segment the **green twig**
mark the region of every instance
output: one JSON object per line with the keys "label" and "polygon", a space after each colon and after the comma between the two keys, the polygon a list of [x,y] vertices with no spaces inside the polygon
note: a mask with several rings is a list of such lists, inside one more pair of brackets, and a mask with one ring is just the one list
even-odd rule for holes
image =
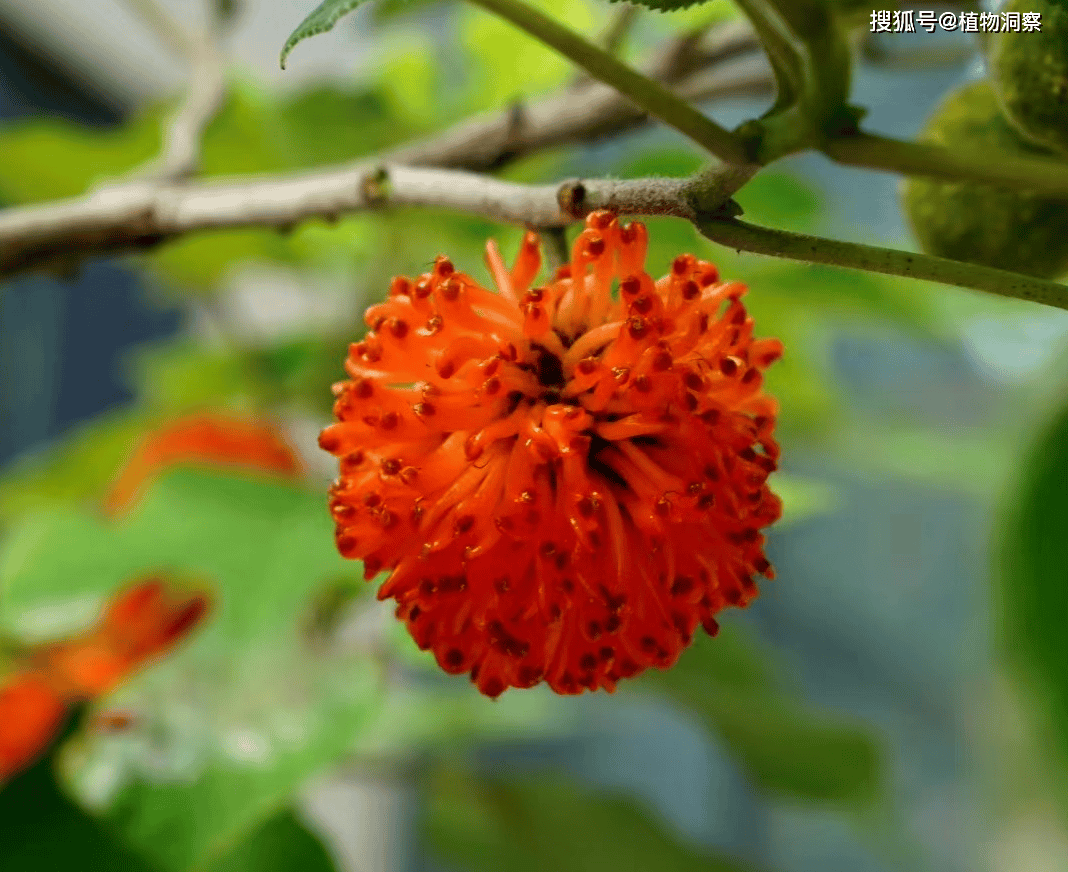
{"label": "green twig", "polygon": [[772,111],[790,106],[798,100],[804,87],[802,64],[797,47],[793,44],[789,33],[778,15],[768,8],[764,0],[736,0],[737,4],[748,19],[759,39],[775,76],[778,93]]}
{"label": "green twig", "polygon": [[1068,286],[1004,270],[922,254],[834,240],[759,227],[735,220],[697,221],[698,230],[712,241],[734,249],[810,263],[822,264],[929,281],[982,291],[1068,310]]}
{"label": "green twig", "polygon": [[619,54],[621,49],[637,20],[639,11],[639,7],[624,1],[620,7],[617,14],[600,38],[601,45],[606,52],[615,55]]}
{"label": "green twig", "polygon": [[736,132],[754,163],[766,164],[788,154],[820,146],[827,137],[841,129],[855,129],[856,111],[847,106],[850,85],[851,55],[847,40],[832,12],[823,0],[736,0],[757,33],[775,73],[779,92],[775,104],[763,118],[747,122]]}
{"label": "green twig", "polygon": [[1068,163],[1054,158],[1024,156],[987,150],[977,151],[950,149],[937,145],[896,140],[891,138],[866,134],[854,134],[830,140],[821,150],[834,160],[844,164],[911,175],[929,176],[955,181],[967,181],[1029,190],[1054,197],[1068,197]]}
{"label": "green twig", "polygon": [[647,112],[692,139],[725,162],[739,164],[748,163],[744,149],[735,136],[662,86],[622,62],[580,35],[519,0],[471,0],[476,4],[514,24],[578,65],[595,78],[613,87]]}
{"label": "green twig", "polygon": [[805,85],[805,101],[831,114],[848,100],[851,69],[851,55],[847,41],[828,3],[823,0],[763,0],[781,16],[792,37],[798,43]]}

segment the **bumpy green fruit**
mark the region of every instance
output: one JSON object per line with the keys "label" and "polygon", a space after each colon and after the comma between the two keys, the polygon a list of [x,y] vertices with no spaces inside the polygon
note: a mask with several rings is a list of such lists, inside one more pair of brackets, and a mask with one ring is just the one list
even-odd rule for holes
{"label": "bumpy green fruit", "polygon": [[[927,253],[1047,278],[1057,277],[1068,271],[1068,200],[1047,199],[1027,192],[967,182],[950,182],[918,177],[907,179],[903,186],[903,207],[921,247]],[[955,91],[939,106],[920,137],[920,141],[973,151],[988,149],[1011,154],[1051,156],[1051,152],[1026,142],[1004,118],[989,82],[974,82]]]}
{"label": "bumpy green fruit", "polygon": [[1006,11],[1035,12],[1041,15],[1041,32],[1004,32],[993,35],[989,55],[990,70],[998,98],[1008,119],[1027,139],[1068,153],[1068,0],[1013,0],[1005,7]]}

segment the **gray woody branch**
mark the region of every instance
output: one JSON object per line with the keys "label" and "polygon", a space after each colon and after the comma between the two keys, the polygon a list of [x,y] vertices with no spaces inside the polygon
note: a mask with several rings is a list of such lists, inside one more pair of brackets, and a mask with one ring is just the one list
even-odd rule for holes
{"label": "gray woody branch", "polygon": [[[639,126],[647,120],[644,113],[611,88],[590,83],[510,111],[465,121],[437,135],[378,156],[323,170],[283,176],[184,183],[167,177],[142,178],[114,184],[65,201],[0,210],[0,277],[45,267],[70,269],[89,256],[147,249],[165,240],[197,232],[229,228],[288,228],[315,217],[330,220],[379,205],[382,197],[373,180],[384,164],[480,170],[492,169],[522,155],[559,145],[592,140]],[[712,31],[704,43],[691,37],[691,50],[682,52],[674,41],[649,69],[687,101],[770,93],[772,79],[762,58],[749,53],[753,46],[751,34],[737,28],[724,32]],[[421,171],[412,171],[405,184],[393,178],[393,201],[425,205],[451,205],[443,199],[452,194]],[[534,212],[504,209],[502,182],[472,176],[470,196],[483,198],[482,214],[497,214],[501,221],[521,213],[525,222]],[[562,214],[537,213],[556,224],[568,217]]]}
{"label": "gray woody branch", "polygon": [[696,180],[659,179],[571,181],[561,185],[527,186],[461,170],[408,167],[392,164],[283,179],[198,185],[144,182],[99,190],[84,198],[0,213],[0,274],[97,252],[144,248],[162,240],[198,231],[242,227],[288,227],[310,218],[333,217],[386,206],[439,207],[478,215],[498,221],[542,227],[563,226],[600,207],[637,215],[673,215],[693,221],[708,216],[749,178],[749,172],[730,167]]}
{"label": "gray woody branch", "polygon": [[226,93],[225,60],[220,50],[214,23],[202,30],[189,29],[172,16],[157,0],[127,0],[127,4],[156,34],[160,41],[176,54],[184,58],[190,67],[189,84],[185,97],[166,125],[161,153],[146,165],[134,171],[132,176],[138,178],[176,181],[190,177],[198,170],[204,131],[222,107]]}
{"label": "gray woody branch", "polygon": [[365,179],[364,190],[369,206],[437,206],[475,214],[497,221],[547,228],[561,227],[599,208],[623,214],[645,216],[664,215],[687,219],[708,239],[733,249],[815,264],[823,264],[954,285],[1068,310],[1068,287],[1058,283],[980,265],[911,252],[833,240],[759,227],[736,220],[741,210],[729,197],[747,182],[757,168],[723,165],[687,179],[573,180],[557,185],[525,185],[498,181],[481,175],[457,171],[389,166]]}

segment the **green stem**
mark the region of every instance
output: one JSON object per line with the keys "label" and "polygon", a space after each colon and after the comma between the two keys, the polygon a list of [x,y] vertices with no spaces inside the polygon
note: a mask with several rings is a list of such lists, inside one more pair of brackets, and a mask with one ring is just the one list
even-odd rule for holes
{"label": "green stem", "polygon": [[1033,157],[993,151],[963,151],[930,144],[901,141],[886,137],[866,134],[853,134],[831,140],[823,146],[822,151],[838,163],[911,175],[930,176],[955,181],[968,181],[1014,188],[1022,188],[1053,197],[1068,197],[1068,162],[1039,156]]}
{"label": "green stem", "polygon": [[640,7],[628,3],[624,3],[615,17],[603,34],[601,35],[600,42],[603,49],[614,56],[618,54],[625,41],[630,34],[637,20]]}
{"label": "green stem", "polygon": [[736,131],[752,160],[763,165],[788,154],[819,146],[839,129],[855,127],[855,114],[847,105],[850,83],[851,55],[848,43],[835,17],[824,0],[735,0],[758,34],[776,76],[778,96],[774,105],[762,118],[748,122]]}
{"label": "green stem", "polygon": [[792,44],[789,33],[784,31],[782,20],[769,9],[763,0],[735,0],[751,24],[760,41],[775,76],[778,93],[772,111],[789,106],[796,102],[804,88],[802,64],[796,47]]}
{"label": "green stem", "polygon": [[584,69],[593,77],[613,87],[650,114],[692,139],[725,162],[743,164],[748,162],[742,145],[730,131],[719,125],[659,84],[643,75],[580,35],[519,0],[471,0],[476,4],[514,24]]}
{"label": "green stem", "polygon": [[698,221],[699,230],[709,239],[730,248],[810,263],[823,264],[941,283],[1039,303],[1068,311],[1068,286],[1045,280],[994,268],[921,254],[828,239],[759,227],[735,220]]}

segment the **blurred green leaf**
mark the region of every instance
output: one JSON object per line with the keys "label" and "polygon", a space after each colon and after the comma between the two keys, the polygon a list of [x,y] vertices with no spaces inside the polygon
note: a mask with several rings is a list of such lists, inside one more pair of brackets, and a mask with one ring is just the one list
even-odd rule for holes
{"label": "blurred green leaf", "polygon": [[772,171],[758,174],[739,192],[736,198],[745,211],[746,218],[760,224],[769,224],[781,229],[809,229],[814,227],[825,210],[821,193],[792,173]]}
{"label": "blurred green leaf", "polygon": [[[453,678],[447,686],[414,688],[401,686],[391,689],[384,704],[357,741],[356,752],[371,758],[405,758],[428,753],[452,756],[470,750],[472,745],[541,740],[575,732],[579,727],[577,713],[556,696],[543,690],[508,693],[490,705],[469,685],[458,686]],[[425,664],[440,673],[431,656]]]}
{"label": "blurred green leaf", "polygon": [[408,131],[392,116],[388,100],[380,89],[366,86],[343,88],[333,85],[318,85],[282,98],[252,81],[237,81],[232,83],[224,105],[205,132],[201,171],[208,176],[274,172],[339,163],[374,151],[403,139]]}
{"label": "blurred green leaf", "polygon": [[1009,494],[1011,500],[1000,536],[997,600],[1002,644],[1005,654],[1028,690],[1028,699],[1053,756],[1050,761],[1058,773],[1051,778],[1068,810],[1068,668],[1068,472],[1068,406],[1064,407],[1036,441],[1025,463],[1018,486]]}
{"label": "blurred green leaf", "polygon": [[803,521],[807,519],[832,512],[839,506],[839,494],[835,487],[825,482],[808,478],[777,472],[772,480],[772,489],[783,501],[783,515],[777,524],[776,529]]}
{"label": "blurred green leaf", "polygon": [[654,176],[684,177],[698,172],[705,163],[705,158],[696,147],[692,149],[681,147],[665,147],[658,145],[626,154],[625,159],[620,161],[612,170],[627,178],[633,177]]}
{"label": "blurred green leaf", "polygon": [[859,725],[812,711],[776,686],[759,649],[735,629],[724,628],[715,639],[700,636],[670,671],[650,673],[643,682],[646,687],[662,689],[673,701],[697,715],[710,733],[723,741],[759,787],[771,792],[812,801],[864,803],[875,798],[881,776],[880,752],[870,731]]}
{"label": "blurred green leaf", "polygon": [[301,259],[299,253],[293,248],[291,238],[273,230],[242,229],[215,231],[201,235],[191,235],[162,246],[148,255],[148,263],[164,282],[167,290],[206,292],[214,291],[222,280],[242,264],[258,262],[295,263]]}
{"label": "blurred green leaf", "polygon": [[244,398],[262,396],[267,387],[257,377],[250,363],[237,350],[206,348],[183,339],[137,348],[131,358],[132,379],[140,402],[156,414],[168,417],[208,406],[224,407]]}
{"label": "blurred green leaf", "polygon": [[166,113],[164,107],[157,107],[120,126],[112,128],[91,128],[55,118],[11,122],[0,125],[0,199],[15,205],[76,196],[101,179],[118,176],[146,162],[158,153],[161,143],[161,122]]}
{"label": "blurred green leaf", "polygon": [[194,410],[257,407],[281,401],[327,413],[333,400],[328,387],[343,374],[342,366],[349,342],[358,339],[363,331],[354,331],[326,341],[322,336],[302,337],[254,348],[207,349],[183,339],[138,348],[131,359],[132,379],[143,408],[160,418],[171,418]]}
{"label": "blurred green leaf", "polygon": [[302,21],[285,42],[280,57],[280,65],[284,70],[287,57],[295,46],[305,39],[331,31],[338,20],[361,4],[365,0],[324,0]]}
{"label": "blurred green leaf", "polygon": [[793,310],[806,308],[821,318],[832,316],[865,317],[874,322],[890,322],[922,334],[933,335],[939,327],[934,308],[917,288],[916,282],[857,271],[850,271],[815,265],[786,264],[781,261],[766,261],[758,264],[750,259],[746,261],[747,283],[755,290],[773,297],[775,304]]}
{"label": "blurred green leaf", "polygon": [[[349,729],[327,729],[314,736],[298,752],[278,755],[268,766],[213,765],[193,782],[159,784],[143,779],[126,788],[109,810],[108,820],[131,843],[163,869],[172,872],[203,870],[213,872],[265,872],[289,870],[308,872],[334,868],[321,845],[287,813],[275,817],[255,830],[255,821],[285,801],[308,776],[344,754],[349,744]],[[332,713],[346,723],[365,714],[366,705],[352,710],[341,709]]]}
{"label": "blurred green leaf", "polygon": [[412,13],[426,8],[426,7],[443,5],[448,0],[379,0],[372,7],[372,20],[378,24],[386,23],[404,15]]}
{"label": "blurred green leaf", "polygon": [[426,836],[435,853],[452,865],[470,872],[546,872],[590,872],[631,869],[671,872],[738,872],[749,867],[681,842],[633,801],[600,795],[576,787],[556,777],[518,783],[489,782],[457,773],[442,773],[430,783],[428,808],[424,824]]}
{"label": "blurred green leaf", "polygon": [[143,726],[133,733],[90,742],[89,766],[97,765],[99,778],[122,787],[112,818],[132,843],[170,872],[198,868],[236,843],[309,776],[345,754],[381,699],[372,663],[311,651],[301,635],[303,616],[323,585],[360,570],[337,555],[322,495],[279,482],[186,470],[172,472],[157,482],[127,518],[113,523],[63,507],[29,516],[12,530],[0,554],[0,629],[26,641],[65,633],[94,613],[104,595],[147,573],[163,572],[210,585],[217,603],[208,622],[180,652],[142,674],[116,696],[137,714]]}
{"label": "blurred green leaf", "polygon": [[203,577],[218,587],[221,601],[205,636],[221,636],[238,646],[266,638],[290,624],[319,584],[339,575],[357,575],[360,564],[343,560],[334,549],[332,525],[322,494],[272,480],[176,469],[160,479],[126,518],[112,522],[64,507],[32,515],[13,528],[0,555],[0,627],[12,630],[23,628],[33,612],[57,600],[88,596],[101,602],[106,595],[144,573],[171,571]]}
{"label": "blurred green leaf", "polygon": [[898,421],[870,420],[856,417],[836,432],[826,447],[850,467],[864,474],[867,479],[908,480],[935,487],[946,488],[989,499],[1005,479],[1014,455],[1014,444],[1003,432],[994,428],[913,426]]}
{"label": "blurred green leaf", "polygon": [[55,778],[55,744],[52,751],[0,787],[0,868],[14,872],[57,872],[61,870],[122,870],[126,872],[155,872],[154,868],[133,852],[103,823],[82,809],[61,790]]}
{"label": "blurred green leaf", "polygon": [[12,523],[20,514],[55,503],[85,503],[97,501],[150,424],[146,416],[134,410],[124,410],[104,414],[66,434],[58,440],[4,468],[0,474],[0,527]]}
{"label": "blurred green leaf", "polygon": [[[463,4],[460,10],[461,41],[465,54],[467,87],[463,95],[463,106],[456,109],[466,114],[481,110],[497,110],[516,101],[543,94],[565,83],[576,69],[571,62],[546,45],[513,24],[472,4]],[[604,25],[604,10],[588,0],[524,0],[567,27],[583,34],[595,33]]]}
{"label": "blurred green leaf", "polygon": [[291,810],[284,809],[276,813],[231,852],[209,866],[207,872],[334,872],[336,866],[320,842],[297,818]]}
{"label": "blurred green leaf", "polygon": [[412,127],[422,128],[426,132],[436,127],[443,127],[455,118],[455,92],[442,81],[441,69],[437,61],[435,39],[418,27],[402,28],[399,35],[394,30],[384,31],[380,41],[388,46],[381,49],[381,60],[377,66],[380,86],[389,99],[391,110],[397,117],[402,118]]}

